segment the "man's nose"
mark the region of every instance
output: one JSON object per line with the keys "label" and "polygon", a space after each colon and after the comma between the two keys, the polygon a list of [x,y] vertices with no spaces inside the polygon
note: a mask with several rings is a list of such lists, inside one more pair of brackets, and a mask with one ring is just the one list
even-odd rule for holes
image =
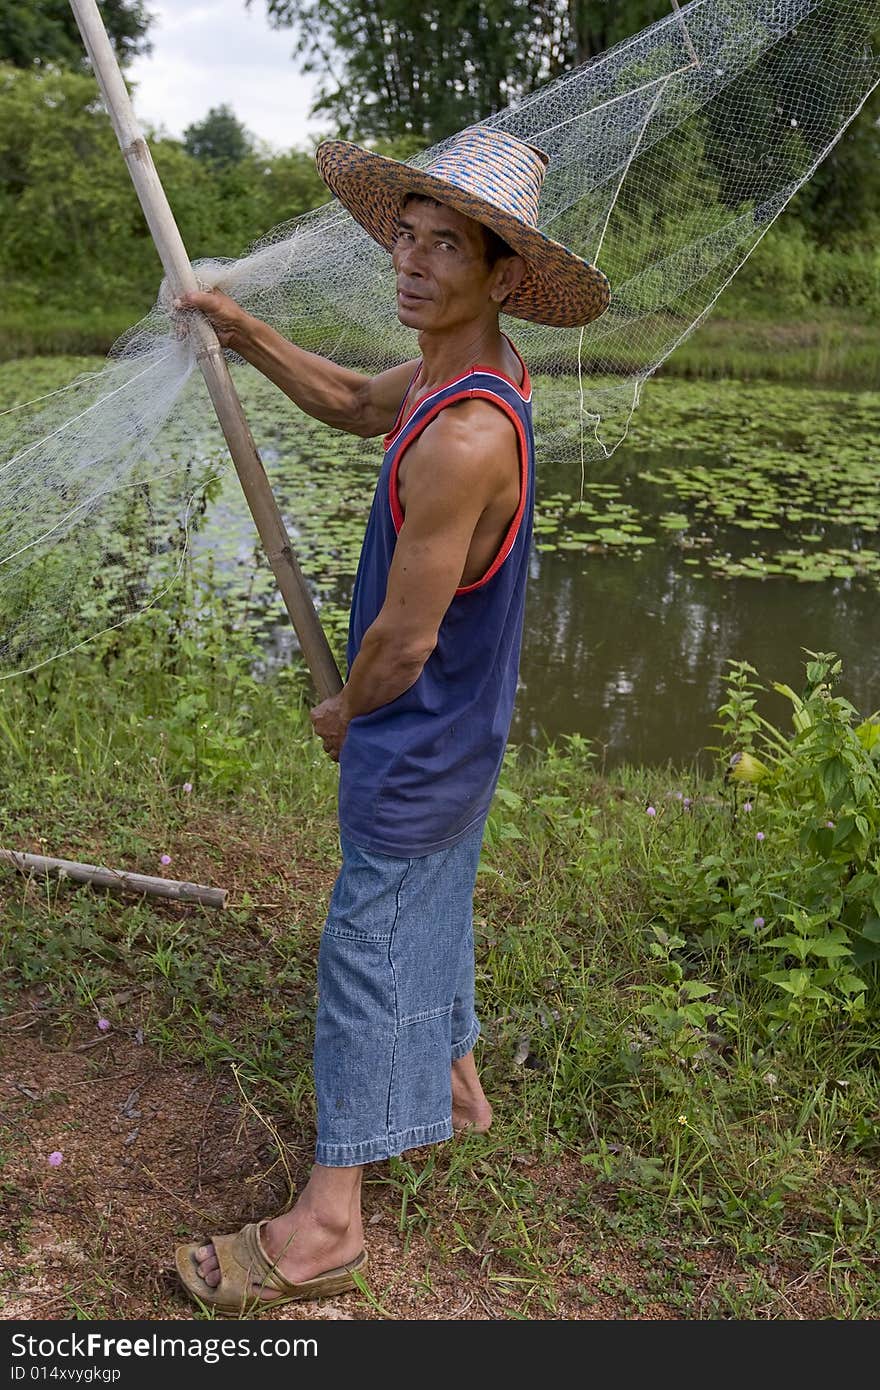
{"label": "man's nose", "polygon": [[417,277],[422,276],[424,272],[423,265],[423,253],[415,243],[408,243],[404,246],[397,249],[396,263],[398,271],[408,276]]}

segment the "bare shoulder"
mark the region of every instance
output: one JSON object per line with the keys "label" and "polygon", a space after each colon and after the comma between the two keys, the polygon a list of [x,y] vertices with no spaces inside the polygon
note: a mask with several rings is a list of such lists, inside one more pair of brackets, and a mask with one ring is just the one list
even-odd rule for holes
{"label": "bare shoulder", "polygon": [[517,433],[511,418],[502,410],[485,399],[476,398],[459,402],[444,408],[425,429],[413,447],[413,453],[418,449],[420,458],[442,459],[444,467],[471,469],[477,464],[483,469],[492,465],[500,472],[504,471],[511,460],[517,459]]}

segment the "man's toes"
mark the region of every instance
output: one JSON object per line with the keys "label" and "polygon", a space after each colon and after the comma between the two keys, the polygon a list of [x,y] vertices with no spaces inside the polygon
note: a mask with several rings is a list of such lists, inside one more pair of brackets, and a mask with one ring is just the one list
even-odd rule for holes
{"label": "man's toes", "polygon": [[197,1249],[195,1255],[199,1274],[203,1281],[212,1287],[216,1287],[220,1280],[220,1274],[219,1263],[213,1245],[207,1245]]}

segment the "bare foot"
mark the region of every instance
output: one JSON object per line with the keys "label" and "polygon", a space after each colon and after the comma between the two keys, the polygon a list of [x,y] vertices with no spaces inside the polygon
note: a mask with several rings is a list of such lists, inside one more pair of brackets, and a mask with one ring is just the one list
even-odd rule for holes
{"label": "bare foot", "polygon": [[[292,1283],[302,1282],[354,1260],[364,1247],[364,1241],[360,1207],[360,1170],[334,1170],[320,1169],[322,1173],[358,1173],[357,1186],[352,1194],[345,1193],[346,1204],[326,1201],[326,1194],[310,1192],[313,1180],[309,1182],[292,1210],[263,1223],[260,1229],[260,1238],[267,1256],[282,1277]],[[212,1288],[220,1284],[221,1272],[213,1244],[207,1244],[195,1252],[200,1277]],[[254,1284],[251,1288],[255,1298],[272,1300],[279,1296],[276,1288]]]}
{"label": "bare foot", "polygon": [[491,1126],[493,1115],[492,1108],[485,1095],[478,1077],[472,1053],[453,1062],[451,1075],[452,1085],[452,1118],[453,1128],[456,1133],[467,1131],[484,1134]]}

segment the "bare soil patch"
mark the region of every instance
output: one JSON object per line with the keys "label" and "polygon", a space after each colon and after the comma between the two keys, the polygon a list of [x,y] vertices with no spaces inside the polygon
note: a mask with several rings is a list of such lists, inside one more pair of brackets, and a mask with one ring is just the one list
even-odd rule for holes
{"label": "bare soil patch", "polygon": [[[289,1133],[273,1135],[247,1105],[231,1075],[166,1063],[135,1032],[61,1041],[42,1029],[38,1013],[7,1016],[0,1055],[0,1092],[3,1226],[0,1235],[0,1300],[7,1319],[66,1319],[81,1316],[133,1319],[190,1319],[195,1312],[177,1286],[172,1255],[176,1243],[228,1229],[282,1208],[309,1174],[313,1136]],[[437,1183],[438,1203],[426,1230],[402,1229],[397,1202],[376,1165],[366,1174],[365,1209],[370,1254],[369,1297],[357,1292],[335,1300],[293,1304],[263,1315],[266,1319],[554,1319],[691,1318],[722,1316],[713,1300],[721,1286],[743,1293],[756,1276],[720,1247],[685,1248],[672,1237],[663,1256],[670,1277],[658,1280],[656,1240],[648,1257],[637,1241],[597,1236],[597,1227],[582,1220],[585,1171],[575,1155],[550,1164],[519,1153],[517,1166],[546,1196],[554,1230],[543,1230],[544,1248],[553,1252],[544,1283],[524,1274],[490,1243],[469,1249],[455,1236],[455,1200]],[[761,1270],[774,1289],[758,1317],[821,1318],[830,1314],[820,1277],[772,1266]],[[481,1139],[465,1139],[473,1181],[480,1183]],[[595,1185],[594,1202],[614,1206],[614,1195]],[[685,1260],[689,1275],[685,1285],[676,1273]],[[425,1149],[407,1156],[416,1163],[429,1157]],[[54,1151],[64,1155],[58,1168],[47,1161]]]}

